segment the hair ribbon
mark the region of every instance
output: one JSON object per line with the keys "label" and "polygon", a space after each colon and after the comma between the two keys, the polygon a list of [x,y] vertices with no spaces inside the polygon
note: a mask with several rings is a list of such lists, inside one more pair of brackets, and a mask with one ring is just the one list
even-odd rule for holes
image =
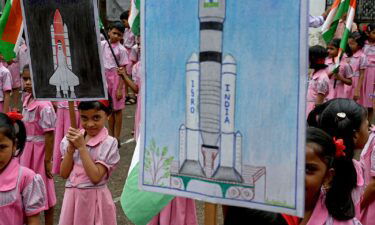
{"label": "hair ribbon", "polygon": [[346,156],[346,153],[344,152],[346,148],[346,145],[345,147],[343,139],[336,139],[334,136],[333,140],[336,147],[336,150],[335,157],[338,158]]}

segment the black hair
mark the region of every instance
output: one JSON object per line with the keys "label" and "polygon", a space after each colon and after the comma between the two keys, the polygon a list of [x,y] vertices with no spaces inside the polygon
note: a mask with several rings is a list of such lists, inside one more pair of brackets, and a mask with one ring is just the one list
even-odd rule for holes
{"label": "black hair", "polygon": [[30,67],[29,64],[28,64],[24,65],[24,67],[22,69],[22,73],[26,71],[24,70],[26,70],[30,71]]}
{"label": "black hair", "polygon": [[309,54],[310,68],[312,69],[319,70],[328,67],[325,63],[321,64],[317,63],[317,60],[320,59],[325,59],[328,55],[327,49],[322,46],[318,45],[316,45],[309,48]]}
{"label": "black hair", "polygon": [[[14,142],[13,143],[13,144],[17,144],[16,148],[17,152],[15,156],[18,156],[22,154],[25,145],[26,139],[26,130],[24,125],[22,121],[20,120],[15,120],[14,122],[9,118],[7,114],[1,113],[0,114],[0,132],[5,136]],[[15,126],[15,125],[17,125],[17,130]]]}
{"label": "black hair", "polygon": [[362,31],[356,31],[351,33],[350,32],[349,38],[354,39],[361,48],[363,48],[365,46],[366,36]]}
{"label": "black hair", "polygon": [[109,28],[110,30],[115,29],[116,29],[122,33],[126,32],[125,31],[125,27],[123,23],[119,21],[116,21],[112,23],[111,24]]}
{"label": "black hair", "polygon": [[287,225],[287,223],[281,214],[252,209],[231,206],[227,206],[227,211],[224,222],[224,225],[233,225],[244,224],[244,221],[248,221],[250,224],[257,225]]}
{"label": "black hair", "polygon": [[335,38],[336,39],[332,39],[328,44],[328,47],[330,45],[335,47],[336,48],[340,48],[341,39]]}
{"label": "black hair", "polygon": [[329,168],[333,168],[334,164],[334,160],[336,151],[336,147],[334,143],[333,139],[331,136],[321,129],[313,127],[308,127],[306,131],[306,144],[313,143],[317,144],[321,148],[317,149],[314,149],[316,154],[324,161],[328,169]]}
{"label": "black hair", "polygon": [[102,103],[98,101],[83,101],[85,102],[80,102],[78,106],[78,110],[92,110],[90,109],[102,110],[108,115],[110,115],[112,112],[112,107],[110,106],[106,106]]}
{"label": "black hair", "polygon": [[367,25],[367,27],[366,31],[368,32],[372,32],[375,28],[375,23],[371,23]]}
{"label": "black hair", "polygon": [[124,11],[122,14],[121,12],[120,19],[121,20],[128,20],[129,16],[129,12],[130,14],[129,10]]}
{"label": "black hair", "polygon": [[331,187],[327,192],[326,199],[326,205],[329,212],[336,220],[347,220],[354,217],[354,206],[351,195],[352,191],[356,186],[357,180],[357,174],[352,160],[354,155],[355,145],[353,138],[356,131],[359,131],[363,121],[367,119],[367,110],[353,100],[349,99],[344,99],[338,98],[319,105],[312,111],[310,113],[307,121],[309,126],[317,127],[323,130],[333,137],[343,140],[346,147],[345,152],[345,156],[335,158],[333,167],[335,171],[334,179],[332,180]]}

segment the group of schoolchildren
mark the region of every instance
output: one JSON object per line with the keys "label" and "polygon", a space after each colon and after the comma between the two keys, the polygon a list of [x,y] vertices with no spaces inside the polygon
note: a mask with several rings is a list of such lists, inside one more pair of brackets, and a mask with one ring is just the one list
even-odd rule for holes
{"label": "group of schoolchildren", "polygon": [[[76,102],[75,107],[78,124],[78,129],[71,127],[69,113],[68,101],[56,102],[34,100],[33,89],[29,63],[30,59],[26,57],[28,49],[25,43],[22,43],[16,59],[8,62],[0,55],[0,199],[0,225],[34,225],[41,224],[40,215],[44,211],[45,225],[52,225],[54,218],[54,207],[56,203],[56,196],[53,175],[58,174],[66,180],[64,197],[59,221],[61,225],[76,225],[91,224],[116,225],[116,208],[107,185],[110,176],[120,159],[119,148],[119,140],[122,124],[122,111],[125,107],[125,89],[130,88],[136,95],[140,88],[139,37],[135,37],[130,31],[127,21],[129,13],[125,12],[120,16],[123,21],[114,22],[108,32],[109,39],[101,42],[103,60],[109,95],[109,100],[81,102]],[[22,87],[22,114],[18,112],[18,98]],[[135,130],[137,136],[140,117],[139,107],[137,108]],[[109,129],[105,128],[108,121]],[[109,45],[113,48],[113,55]],[[118,68],[116,61],[120,64]]]}
{"label": "group of schoolchildren", "polygon": [[[38,101],[34,99],[28,62],[21,57],[27,53],[27,47],[21,46],[18,56],[19,62],[5,62],[1,57],[0,70],[0,109],[5,113],[0,113],[0,225],[21,224],[35,225],[40,224],[40,213],[44,211],[46,225],[53,225],[54,209],[56,202],[53,174],[59,174],[62,178],[67,179],[59,225],[81,224],[116,225],[116,209],[107,183],[111,174],[120,160],[119,149],[119,140],[122,124],[122,110],[124,109],[128,88],[139,94],[141,88],[140,63],[139,59],[140,47],[139,38],[133,35],[127,24],[128,11],[120,16],[124,23],[114,22],[108,31],[109,40],[102,40],[102,53],[110,100],[80,102],[75,105],[80,129],[70,127],[68,102],[53,103],[48,101]],[[375,24],[369,24],[364,32],[352,32],[348,40],[349,50],[336,68],[340,45],[340,39],[333,39],[326,48],[319,46],[310,47],[310,69],[307,102],[307,119],[306,146],[305,213],[303,218],[287,215],[234,207],[226,207],[225,224],[237,224],[340,225],[359,224],[368,225],[375,224],[375,133],[368,132],[373,118],[375,75]],[[177,198],[165,209],[169,215],[167,222],[163,222],[163,212],[152,220],[151,224],[196,224],[195,204],[193,200]],[[134,130],[136,138],[139,134],[140,112],[140,97],[138,101]],[[18,93],[22,86],[22,97],[23,109],[22,114],[16,112]],[[181,221],[181,215],[189,212],[188,216]],[[360,160],[355,159],[355,155],[360,155]],[[105,128],[108,120],[109,129]]]}

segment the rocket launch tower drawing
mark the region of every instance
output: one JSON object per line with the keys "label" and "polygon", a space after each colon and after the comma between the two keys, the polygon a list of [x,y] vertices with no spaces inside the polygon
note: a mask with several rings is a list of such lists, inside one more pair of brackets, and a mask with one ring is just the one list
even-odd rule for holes
{"label": "rocket launch tower drawing", "polygon": [[63,21],[60,11],[56,9],[53,22],[50,27],[53,56],[54,68],[54,72],[49,81],[50,84],[56,86],[56,98],[76,98],[74,87],[79,85],[79,81],[78,76],[73,73],[72,70],[71,55],[70,51],[69,36],[68,30],[66,25]]}
{"label": "rocket launch tower drawing", "polygon": [[[200,54],[192,53],[186,64],[186,123],[181,126],[179,132],[179,158],[172,163],[171,170],[171,187],[203,194],[213,193],[212,189],[218,188],[215,197],[249,200],[258,199],[264,202],[265,188],[265,167],[258,167],[243,165],[242,158],[242,133],[235,130],[235,109],[237,66],[235,57],[228,54],[223,56],[223,36],[226,11],[226,0],[199,0],[200,42]],[[260,187],[257,194],[256,184]]]}

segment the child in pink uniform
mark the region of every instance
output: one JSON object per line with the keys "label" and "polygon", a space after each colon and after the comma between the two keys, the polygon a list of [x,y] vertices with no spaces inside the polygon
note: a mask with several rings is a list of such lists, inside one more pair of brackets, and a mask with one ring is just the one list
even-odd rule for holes
{"label": "child in pink uniform", "polygon": [[361,155],[361,162],[363,166],[365,183],[365,189],[361,203],[361,216],[360,221],[365,225],[375,224],[375,202],[373,198],[375,195],[375,151],[375,131],[373,126],[369,139],[369,140],[364,149]]}
{"label": "child in pink uniform", "polygon": [[12,88],[12,80],[10,71],[5,67],[6,62],[3,59],[3,57],[0,53],[0,112],[8,113],[10,106],[10,96]]}
{"label": "child in pink uniform", "polygon": [[368,37],[368,39],[363,49],[364,54],[367,56],[368,63],[367,67],[365,71],[364,90],[363,94],[364,96],[364,106],[368,108],[369,110],[369,118],[371,122],[373,118],[373,111],[375,100],[374,102],[373,96],[375,93],[375,87],[374,89],[375,83],[375,25],[374,23],[367,25],[367,29],[366,33]]}
{"label": "child in pink uniform", "polygon": [[[63,101],[61,102],[56,102],[55,105],[57,118],[56,123],[56,125],[54,143],[53,160],[53,164],[52,173],[55,174],[60,174],[60,166],[62,159],[60,146],[61,142],[66,134],[68,130],[68,129],[71,125],[68,101]],[[77,111],[77,106],[75,103],[76,120],[78,128],[79,126],[80,128],[80,123],[78,109]]]}
{"label": "child in pink uniform", "polygon": [[336,66],[335,58],[338,56],[341,39],[334,39],[327,45],[328,57],[325,63],[328,67],[328,74],[330,78],[330,85],[329,94],[326,99],[343,98],[348,98],[347,93],[345,90],[345,85],[352,86],[352,70],[349,64],[345,60],[341,60],[339,70],[337,73],[334,73],[334,69]]}
{"label": "child in pink uniform", "polygon": [[[23,148],[25,144],[26,135],[24,125],[21,120],[22,115],[15,113],[10,114],[8,118],[7,114],[0,113],[0,147],[1,145],[0,154],[0,225],[22,225],[26,224],[31,225],[40,225],[40,212],[45,209],[46,195],[46,191],[42,177],[26,167],[20,166],[17,159],[17,155],[22,154]],[[18,132],[16,134],[15,122],[17,125]]]}
{"label": "child in pink uniform", "polygon": [[344,60],[348,62],[351,67],[353,71],[352,84],[351,86],[346,86],[348,93],[349,98],[353,99],[359,103],[363,105],[363,85],[365,70],[367,67],[367,59],[365,54],[363,53],[362,48],[364,47],[365,41],[364,37],[358,32],[355,32],[350,34],[348,41],[350,57],[346,57]]}
{"label": "child in pink uniform", "polygon": [[23,104],[23,122],[25,123],[27,138],[24,152],[20,157],[20,163],[21,165],[31,169],[36,173],[41,175],[46,186],[47,196],[47,200],[45,206],[45,217],[46,225],[53,225],[53,220],[54,206],[56,203],[56,197],[53,177],[51,172],[52,166],[53,142],[56,117],[52,103],[47,101],[38,101],[33,98],[32,91],[32,84],[30,74],[29,67],[25,66],[22,74],[23,86],[25,92],[27,92]]}
{"label": "child in pink uniform", "polygon": [[[301,224],[312,225],[359,225],[361,224],[356,216],[353,203],[354,197],[349,193],[353,193],[355,189],[355,180],[351,180],[351,176],[356,174],[356,169],[352,166],[347,168],[342,166],[346,163],[350,164],[353,161],[345,155],[350,152],[348,148],[344,150],[345,146],[343,139],[335,139],[321,129],[312,127],[307,128],[306,139],[306,147],[305,202],[305,217],[301,219],[293,216],[283,215],[290,225],[297,225]],[[344,177],[347,173],[348,177]]]}
{"label": "child in pink uniform", "polygon": [[121,22],[115,22],[111,27],[109,33],[109,38],[114,52],[120,67],[118,68],[117,64],[111,51],[107,41],[101,41],[102,49],[104,66],[108,89],[109,94],[112,102],[113,113],[110,117],[109,123],[109,127],[110,135],[114,137],[118,140],[120,136],[122,127],[122,111],[125,107],[125,88],[123,80],[118,75],[118,70],[123,67],[125,68],[128,63],[128,59],[126,51],[124,47],[120,42],[125,28],[124,27]]}
{"label": "child in pink uniform", "polygon": [[[334,162],[334,171],[335,175],[339,181],[331,183],[331,188],[337,192],[327,193],[327,198],[332,198],[332,209],[339,209],[343,206],[347,207],[347,215],[355,215],[356,218],[360,218],[360,202],[364,189],[364,181],[362,168],[360,163],[352,158],[357,150],[359,154],[367,142],[369,135],[368,129],[369,125],[367,118],[367,110],[361,105],[350,99],[333,99],[315,108],[310,114],[308,118],[308,125],[322,129],[336,139],[342,139],[345,149],[342,156]],[[338,193],[342,193],[344,197],[345,195],[350,197],[351,202],[344,198],[336,195]]]}
{"label": "child in pink uniform", "polygon": [[328,55],[327,51],[323,46],[316,46],[310,47],[309,52],[310,69],[314,70],[309,76],[309,82],[307,94],[307,105],[306,116],[314,109],[316,105],[322,104],[325,100],[325,99],[329,92],[329,80],[328,75],[326,69],[327,65],[324,64],[325,59]]}
{"label": "child in pink uniform", "polygon": [[60,171],[60,175],[67,180],[60,219],[59,225],[80,225],[84,224],[107,225],[116,225],[116,209],[110,192],[107,186],[108,180],[120,159],[117,143],[117,140],[109,135],[107,130],[104,126],[111,112],[108,101],[95,101],[91,102],[80,102],[78,106],[82,126],[83,130],[69,128],[68,133],[61,143],[61,149],[63,158]]}

